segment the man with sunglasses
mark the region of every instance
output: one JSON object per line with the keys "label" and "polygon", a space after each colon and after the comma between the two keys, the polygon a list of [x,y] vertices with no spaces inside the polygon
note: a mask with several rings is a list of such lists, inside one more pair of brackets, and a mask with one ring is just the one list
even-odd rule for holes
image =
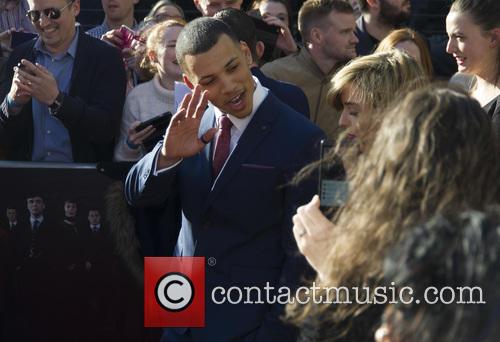
{"label": "man with sunglasses", "polygon": [[80,10],[80,0],[28,0],[29,8],[27,15],[38,33],[39,37],[21,45],[12,52],[0,80],[0,97],[3,101],[0,108],[0,143],[8,145],[8,159],[56,162],[91,162],[111,160],[115,133],[119,125],[125,96],[126,78],[119,51],[108,45],[86,34],[76,26],[76,18]]}

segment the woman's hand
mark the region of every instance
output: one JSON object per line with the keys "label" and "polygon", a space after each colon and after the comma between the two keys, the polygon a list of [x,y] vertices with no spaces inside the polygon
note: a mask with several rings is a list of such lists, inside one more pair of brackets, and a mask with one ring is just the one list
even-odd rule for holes
{"label": "woman's hand", "polygon": [[280,28],[280,34],[279,34],[276,42],[276,46],[280,49],[286,54],[288,55],[299,50],[289,28],[283,21],[278,18],[274,16],[267,15],[262,19],[269,25],[275,26]]}
{"label": "woman's hand", "polygon": [[332,232],[335,227],[333,223],[320,211],[320,201],[318,195],[315,195],[309,203],[298,208],[297,212],[293,217],[293,231],[296,242],[300,251],[306,258],[309,263],[316,271],[320,279],[323,279],[326,271],[324,262],[329,251],[330,245],[330,239]]}
{"label": "woman's hand", "polygon": [[133,149],[137,149],[140,145],[156,131],[156,129],[151,125],[148,126],[142,130],[137,132],[135,129],[141,122],[140,121],[136,121],[131,124],[131,125],[128,131],[127,144],[127,145]]}

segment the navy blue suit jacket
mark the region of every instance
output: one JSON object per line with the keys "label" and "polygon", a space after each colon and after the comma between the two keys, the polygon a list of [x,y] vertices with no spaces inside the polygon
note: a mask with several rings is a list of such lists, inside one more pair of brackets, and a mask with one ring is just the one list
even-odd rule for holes
{"label": "navy blue suit jacket", "polygon": [[[254,115],[213,187],[211,160],[212,142],[196,155],[184,159],[178,166],[154,176],[155,161],[160,145],[138,162],[129,172],[126,182],[126,196],[130,204],[137,206],[157,205],[178,196],[183,214],[183,232],[186,228],[192,235],[195,247],[194,256],[215,257],[216,265],[206,267],[206,328],[189,330],[193,341],[293,341],[296,337],[296,330],[280,321],[284,305],[274,304],[214,304],[210,298],[211,290],[218,285],[227,289],[232,286],[265,286],[267,281],[273,287],[287,286],[296,288],[308,270],[306,260],[299,254],[292,232],[292,219],[297,207],[309,201],[316,190],[316,184],[308,183],[295,187],[286,184],[300,168],[319,157],[318,141],[324,137],[323,132],[303,116],[291,109],[269,93]],[[214,125],[214,112],[209,109],[205,113],[200,126],[200,135]],[[168,229],[179,229],[173,225]],[[169,339],[178,340],[171,335]]]}
{"label": "navy blue suit jacket", "polygon": [[[80,28],[76,54],[71,77],[69,94],[65,96],[62,107],[57,115],[69,132],[71,142],[74,162],[112,161],[114,139],[118,132],[126,91],[126,76],[120,51],[106,43],[88,35]],[[24,58],[34,63],[35,59],[33,48],[36,40],[34,39],[17,47],[11,54],[2,73],[0,81],[0,102],[3,101],[0,112],[0,145],[7,145],[8,160],[31,160],[33,145],[33,133],[32,100],[25,104],[18,115],[9,117],[6,111],[4,100],[10,89],[13,77],[13,67]]]}
{"label": "navy blue suit jacket", "polygon": [[270,90],[281,101],[289,106],[296,111],[302,114],[309,119],[310,117],[310,113],[308,101],[306,96],[302,90],[298,87],[294,85],[289,83],[276,80],[266,76],[258,67],[254,67],[250,69],[254,76],[258,78],[261,84],[262,85]]}

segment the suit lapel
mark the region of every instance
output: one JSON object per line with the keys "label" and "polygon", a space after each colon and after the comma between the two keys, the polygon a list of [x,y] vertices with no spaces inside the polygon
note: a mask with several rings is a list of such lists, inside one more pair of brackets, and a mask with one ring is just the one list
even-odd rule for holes
{"label": "suit lapel", "polygon": [[[86,45],[88,37],[86,35],[80,28],[79,32],[78,43],[74,62],[72,72],[69,89],[71,94],[72,93],[74,82],[79,72],[82,68],[82,64],[84,64],[89,57],[84,55],[87,48]],[[83,68],[83,70],[88,70],[88,68]]]}
{"label": "suit lapel", "polygon": [[227,161],[219,176],[216,180],[212,190],[209,195],[204,209],[206,210],[210,204],[238,171],[241,165],[249,155],[259,144],[265,136],[270,133],[272,127],[272,123],[275,119],[275,114],[272,107],[273,106],[272,95],[269,93],[265,100],[262,103],[252,119],[246,128],[237,145]]}

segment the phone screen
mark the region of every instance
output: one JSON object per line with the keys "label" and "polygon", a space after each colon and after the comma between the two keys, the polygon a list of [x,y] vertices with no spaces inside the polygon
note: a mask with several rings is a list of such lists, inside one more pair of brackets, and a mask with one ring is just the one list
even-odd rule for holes
{"label": "phone screen", "polygon": [[325,158],[329,151],[333,148],[333,144],[325,140],[321,140],[320,156],[321,160],[320,164],[319,173],[318,192],[320,197],[321,207],[323,209],[329,209],[329,208],[342,206],[346,202],[348,194],[348,184],[345,180],[345,172],[342,166],[336,161]]}
{"label": "phone screen", "polygon": [[38,36],[37,35],[32,33],[20,32],[14,31],[11,33],[12,37],[11,44],[11,48],[14,48],[21,44],[34,38]]}

